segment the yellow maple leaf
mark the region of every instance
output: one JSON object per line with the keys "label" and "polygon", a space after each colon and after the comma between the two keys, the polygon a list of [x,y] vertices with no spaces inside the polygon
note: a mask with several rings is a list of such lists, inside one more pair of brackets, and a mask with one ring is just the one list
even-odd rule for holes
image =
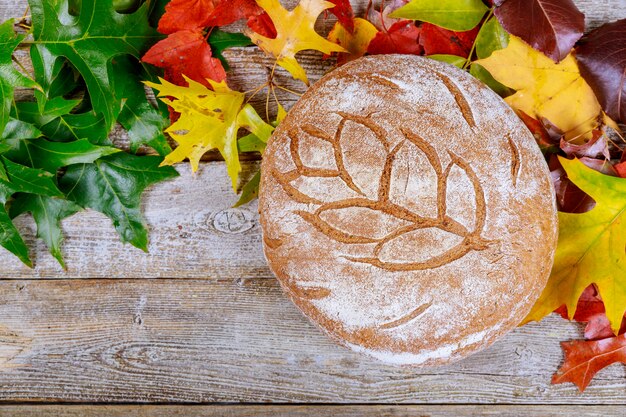
{"label": "yellow maple leaf", "polygon": [[180,115],[179,119],[165,130],[179,145],[165,157],[161,165],[172,165],[185,159],[189,159],[193,172],[197,171],[201,157],[209,150],[218,149],[226,162],[227,170],[232,182],[233,189],[236,189],[238,175],[241,170],[237,146],[237,135],[240,128],[245,128],[266,142],[274,128],[263,121],[249,104],[244,105],[244,94],[230,89],[224,81],[220,83],[207,79],[213,90],[186,77],[189,87],[178,86],[159,78],[160,84],[145,82],[145,84],[159,91],[158,97]]}
{"label": "yellow maple leaf", "polygon": [[591,88],[581,76],[576,60],[571,54],[557,64],[551,59],[531,47],[519,38],[511,35],[507,48],[495,51],[487,58],[475,61],[488,70],[497,81],[517,91],[504,100],[516,110],[520,110],[536,118],[544,117],[563,131],[568,140],[588,135],[597,126],[599,117],[602,113],[601,108]]}
{"label": "yellow maple leaf", "polygon": [[345,48],[348,53],[339,53],[338,62],[342,64],[363,56],[366,52],[371,41],[379,31],[373,24],[366,20],[361,18],[353,18],[354,28],[352,32],[348,31],[340,22],[336,22],[333,28],[329,33],[327,39]]}
{"label": "yellow maple leaf", "polygon": [[277,58],[276,63],[290,72],[293,77],[304,82],[308,85],[308,80],[305,71],[296,60],[295,55],[300,51],[310,49],[320,51],[328,55],[334,52],[345,52],[345,49],[338,45],[325,39],[316,32],[314,28],[315,22],[322,11],[336,6],[332,3],[320,0],[303,0],[291,11],[286,10],[278,0],[257,0],[257,4],[267,12],[275,26],[277,34],[275,39],[268,38],[253,32],[247,33],[251,40],[263,50]]}
{"label": "yellow maple leaf", "polygon": [[574,316],[579,298],[585,288],[591,284],[595,284],[603,300],[608,318],[615,334],[619,329],[626,307],[626,179],[606,175],[587,167],[581,161],[560,158],[562,165],[571,181],[596,201],[595,207],[589,212],[577,214],[559,212],[559,238],[552,272],[546,287],[524,322],[537,321],[549,314],[562,305],[566,305],[570,319]]}

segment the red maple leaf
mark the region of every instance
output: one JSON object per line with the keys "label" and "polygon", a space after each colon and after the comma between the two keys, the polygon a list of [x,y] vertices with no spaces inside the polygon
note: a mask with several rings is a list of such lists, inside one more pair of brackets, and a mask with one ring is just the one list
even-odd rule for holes
{"label": "red maple leaf", "polygon": [[370,54],[391,54],[395,53],[404,54],[411,54],[420,55],[423,51],[422,47],[419,42],[420,33],[420,29],[415,25],[413,21],[407,20],[403,20],[395,23],[386,30],[384,29],[375,36],[369,44],[367,52]]}
{"label": "red maple leaf", "polygon": [[188,85],[182,75],[208,86],[207,78],[220,82],[226,78],[226,73],[219,59],[212,57],[211,48],[201,30],[183,30],[176,32],[154,45],[144,56],[142,60],[165,70],[165,79],[177,85]]}
{"label": "red maple leaf", "polygon": [[560,342],[565,354],[565,360],[562,366],[552,377],[552,383],[557,384],[567,382],[571,382],[578,386],[581,393],[585,389],[598,371],[614,363],[626,363],[626,335],[622,335],[605,339],[592,341],[577,340],[566,342]]}
{"label": "red maple leaf", "polygon": [[429,23],[423,23],[421,26],[421,33],[419,41],[423,48],[426,55],[439,54],[447,54],[459,56],[466,58],[469,54],[479,30],[479,26],[469,31],[461,32],[454,32]]}
{"label": "red maple leaf", "polygon": [[276,36],[274,25],[264,11],[257,4],[254,0],[172,0],[165,8],[165,13],[161,18],[158,25],[159,32],[166,34],[171,34],[181,30],[191,30],[214,26],[221,26],[230,24],[241,19],[248,19],[248,25],[258,33],[271,38]]}

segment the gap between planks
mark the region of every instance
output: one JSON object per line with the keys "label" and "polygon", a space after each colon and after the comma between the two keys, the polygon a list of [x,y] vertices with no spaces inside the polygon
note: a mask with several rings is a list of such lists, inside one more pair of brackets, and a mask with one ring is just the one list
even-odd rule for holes
{"label": "gap between planks", "polygon": [[9,406],[0,406],[0,417],[34,417],[38,416],[77,417],[87,416],[96,417],[180,417],[310,417],[314,416],[337,417],[465,417],[475,416],[518,417],[540,416],[545,417],[623,417],[625,409],[621,406],[608,406],[592,405],[588,406],[536,405],[521,406],[517,405],[423,405],[389,406],[378,405],[370,406],[351,405],[347,406],[334,406],[290,405],[286,406],[266,405],[166,405],[162,406],[146,405],[121,405],[117,406],[87,405],[13,405]]}

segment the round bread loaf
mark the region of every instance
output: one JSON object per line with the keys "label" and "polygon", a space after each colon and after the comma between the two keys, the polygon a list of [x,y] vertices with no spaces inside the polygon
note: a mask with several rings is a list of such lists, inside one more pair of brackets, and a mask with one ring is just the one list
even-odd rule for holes
{"label": "round bread loaf", "polygon": [[366,57],[350,63],[325,76],[307,91],[272,135],[263,158],[259,206],[266,258],[286,293],[305,315],[341,344],[389,363],[413,365],[444,364],[482,349],[513,328],[525,317],[547,282],[558,237],[556,207],[546,163],[530,132],[501,98],[470,75],[450,65],[415,56],[388,55]]}

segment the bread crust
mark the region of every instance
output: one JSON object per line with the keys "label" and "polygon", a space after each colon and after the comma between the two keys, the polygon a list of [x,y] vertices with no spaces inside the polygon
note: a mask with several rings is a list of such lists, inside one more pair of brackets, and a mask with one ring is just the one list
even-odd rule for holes
{"label": "bread crust", "polygon": [[487,347],[523,320],[547,282],[557,242],[557,211],[547,166],[530,132],[502,99],[470,75],[449,65],[421,57],[401,55],[367,56],[329,73],[307,91],[275,131],[264,154],[259,203],[265,257],[285,292],[304,314],[340,344],[392,364],[429,366],[451,362]]}

